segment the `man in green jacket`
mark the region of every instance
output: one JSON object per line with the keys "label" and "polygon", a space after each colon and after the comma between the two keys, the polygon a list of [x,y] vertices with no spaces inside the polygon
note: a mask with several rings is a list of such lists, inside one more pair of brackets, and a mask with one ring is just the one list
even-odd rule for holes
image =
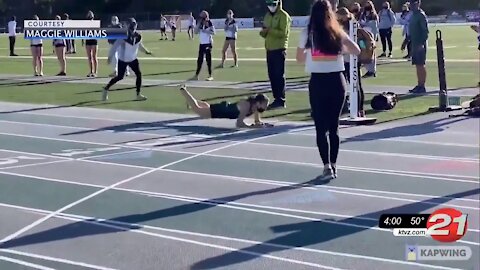
{"label": "man in green jacket", "polygon": [[269,10],[264,18],[263,27],[260,34],[265,40],[265,44],[267,59],[268,73],[271,85],[274,100],[268,109],[286,108],[285,97],[286,84],[285,73],[286,51],[288,47],[288,42],[290,31],[291,19],[288,13],[283,9],[281,0],[265,0]]}
{"label": "man in green jacket", "polygon": [[427,17],[425,13],[421,8],[421,0],[414,0],[412,3],[412,15],[408,24],[409,29],[412,51],[412,64],[416,66],[416,68],[418,83],[416,87],[409,92],[414,93],[418,93],[418,94],[426,92],[425,84],[427,76],[426,66],[425,68],[429,33]]}

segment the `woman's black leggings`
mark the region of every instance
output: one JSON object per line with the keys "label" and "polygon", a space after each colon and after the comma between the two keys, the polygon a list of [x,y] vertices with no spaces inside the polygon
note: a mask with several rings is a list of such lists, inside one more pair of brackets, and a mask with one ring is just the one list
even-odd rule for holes
{"label": "woman's black leggings", "polygon": [[212,49],[212,44],[200,44],[197,62],[197,69],[196,74],[199,75],[203,64],[204,56],[206,59],[209,75],[212,75],[212,53],[211,55]]}
{"label": "woman's black leggings", "polygon": [[379,31],[382,44],[382,48],[384,53],[386,52],[387,46],[387,42],[388,44],[388,49],[390,53],[391,53],[393,49],[392,38],[392,28],[388,28],[390,29],[380,29]]}
{"label": "woman's black leggings", "polygon": [[111,79],[111,80],[106,87],[108,89],[119,81],[124,79],[126,73],[127,67],[130,67],[133,72],[135,73],[136,77],[136,91],[137,95],[140,94],[142,83],[142,74],[140,68],[138,59],[133,60],[135,61],[129,62],[123,62],[125,61],[118,60],[118,72],[117,76]]}
{"label": "woman's black leggings", "polygon": [[[363,111],[364,109],[364,101],[365,97],[363,88],[362,84],[362,80],[360,75],[361,73],[361,66],[359,63],[357,66],[357,78],[359,86],[358,89],[358,111]],[[350,80],[350,64],[349,62],[345,62],[344,64],[345,68],[344,74],[347,81],[349,82]]]}
{"label": "woman's black leggings", "polygon": [[335,72],[333,73],[312,73],[309,85],[309,95],[312,112],[316,130],[317,145],[324,165],[336,163],[339,151],[340,141],[338,133],[339,124],[339,120],[345,99],[346,83],[343,72]]}

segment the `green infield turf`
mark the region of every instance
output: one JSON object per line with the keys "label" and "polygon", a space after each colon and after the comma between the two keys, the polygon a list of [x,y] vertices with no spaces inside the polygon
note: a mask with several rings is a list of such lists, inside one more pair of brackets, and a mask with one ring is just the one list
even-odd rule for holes
{"label": "green infield turf", "polygon": [[[440,27],[432,26],[429,45],[428,59],[432,61],[427,65],[429,75],[427,85],[433,87],[438,86],[438,81],[435,42],[435,30],[441,29],[444,40],[448,85],[452,88],[477,86],[478,80],[479,68],[476,35],[468,26],[444,26]],[[145,45],[155,54],[151,57],[142,54],[142,72],[150,78],[173,79],[187,79],[193,75],[196,65],[196,58],[198,47],[198,40],[189,41],[186,32],[180,32],[176,41],[159,41],[159,33],[152,31],[143,32]],[[216,80],[241,82],[246,81],[262,81],[267,79],[263,41],[258,35],[257,30],[246,30],[239,33],[238,47],[240,62],[240,68],[229,68],[231,62],[227,63],[227,68],[215,70],[214,76]],[[416,82],[414,69],[410,63],[401,59],[403,55],[399,48],[402,40],[400,29],[395,29],[393,38],[395,50],[393,61],[385,60],[378,64],[378,77],[365,80],[365,85],[387,85],[414,86]],[[8,46],[0,47],[0,54],[5,55],[0,58],[0,74],[33,74],[30,57],[30,50],[28,41],[19,38],[17,42],[17,53],[23,57],[17,58],[7,58]],[[68,56],[67,71],[69,75],[78,76],[86,76],[89,72],[84,49],[77,40],[77,54]],[[299,29],[293,29],[288,52],[287,77],[294,77],[305,76],[304,67],[293,62],[299,35]],[[49,41],[45,41],[44,52],[46,56],[45,63],[45,74],[53,75],[58,73],[58,64]],[[105,59],[108,51],[108,45],[106,41],[100,41],[99,53],[100,59],[99,75],[107,75],[112,72]],[[214,41],[214,58],[220,58],[224,35],[220,30]],[[8,44],[7,36],[1,36],[3,43]],[[218,59],[214,64],[219,64]]]}

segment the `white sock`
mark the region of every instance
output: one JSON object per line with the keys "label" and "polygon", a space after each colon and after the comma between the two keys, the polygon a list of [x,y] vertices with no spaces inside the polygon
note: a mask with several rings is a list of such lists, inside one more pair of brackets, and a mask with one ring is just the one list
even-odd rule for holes
{"label": "white sock", "polygon": [[331,165],[329,164],[325,164],[324,167],[324,169],[331,169]]}

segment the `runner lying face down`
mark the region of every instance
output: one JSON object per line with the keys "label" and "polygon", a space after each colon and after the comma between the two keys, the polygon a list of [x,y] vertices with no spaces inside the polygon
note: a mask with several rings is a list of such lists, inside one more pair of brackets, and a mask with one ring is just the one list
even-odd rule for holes
{"label": "runner lying face down", "polygon": [[[210,104],[204,101],[198,100],[188,92],[186,86],[181,86],[180,91],[185,98],[189,107],[202,118],[210,119],[212,118],[235,119],[237,120],[236,125],[239,128],[255,128],[272,127],[272,124],[264,123],[261,120],[260,116],[267,108],[269,104],[269,98],[263,94],[258,94],[234,103],[230,103],[226,101],[214,104]],[[252,115],[254,116],[255,123],[250,125],[245,123],[244,119]]]}

